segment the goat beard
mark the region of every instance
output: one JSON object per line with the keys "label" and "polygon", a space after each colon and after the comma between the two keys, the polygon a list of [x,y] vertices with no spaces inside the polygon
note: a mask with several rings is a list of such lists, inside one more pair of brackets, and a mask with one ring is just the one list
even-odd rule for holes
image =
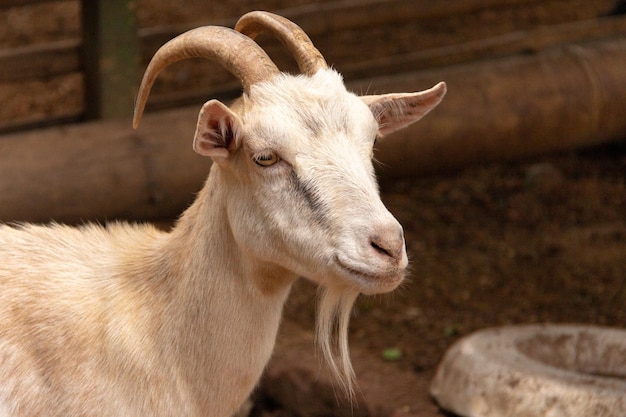
{"label": "goat beard", "polygon": [[355,376],[349,355],[348,340],[348,326],[353,305],[359,294],[357,291],[338,288],[321,287],[319,297],[316,325],[316,342],[326,362],[346,396],[352,401],[354,397]]}

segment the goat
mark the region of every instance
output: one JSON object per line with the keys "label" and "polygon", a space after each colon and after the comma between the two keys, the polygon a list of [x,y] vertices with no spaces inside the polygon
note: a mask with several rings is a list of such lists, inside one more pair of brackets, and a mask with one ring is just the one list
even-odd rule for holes
{"label": "goat", "polygon": [[[443,83],[423,92],[359,97],[347,91],[339,74],[330,68],[300,27],[282,17],[264,12],[253,12],[243,16],[234,29],[210,26],[194,29],[169,41],[157,51],[145,72],[136,102],[134,124],[137,128],[151,88],[160,71],[171,63],[192,57],[204,57],[218,62],[240,79],[244,93],[230,107],[211,99],[201,107],[193,143],[193,150],[214,162],[201,192],[168,233],[150,226],[119,223],[73,227],[58,225],[0,225],[0,416],[230,416],[254,389],[273,349],[284,303],[295,279],[303,276],[323,287],[318,313],[317,333],[320,346],[331,369],[349,393],[352,389],[353,374],[347,350],[347,329],[350,310],[357,295],[390,292],[404,280],[407,258],[402,228],[381,202],[372,164],[374,140],[417,120],[439,103],[446,91]],[[295,57],[303,74],[293,76],[280,71],[254,39],[259,33],[277,37]]]}

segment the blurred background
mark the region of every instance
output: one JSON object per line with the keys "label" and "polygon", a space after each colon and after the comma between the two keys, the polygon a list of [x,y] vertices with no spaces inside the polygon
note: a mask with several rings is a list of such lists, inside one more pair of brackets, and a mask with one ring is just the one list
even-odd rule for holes
{"label": "blurred background", "polygon": [[[325,0],[137,1],[103,0],[67,1],[3,0],[0,4],[0,221],[70,222],[119,219],[162,221],[166,228],[189,203],[208,172],[208,163],[190,150],[198,107],[209,98],[232,99],[241,92],[237,80],[216,65],[196,59],[174,65],[161,75],[148,102],[148,114],[136,132],[130,126],[133,102],[142,71],[160,44],[189,29],[207,24],[231,26],[246,11],[258,9],[278,12],[301,26],[335,69],[342,73],[349,88],[357,93],[417,91],[446,80],[449,92],[441,105],[413,127],[381,141],[376,154],[384,201],[404,226],[411,263],[410,282],[392,296],[359,299],[351,328],[351,343],[400,371],[427,382],[446,348],[459,337],[481,328],[510,323],[571,322],[626,327],[626,6],[623,0]],[[298,284],[287,306],[287,320],[304,329],[313,329],[315,290],[304,281]],[[283,71],[298,72],[294,62],[272,39],[258,39]],[[409,405],[416,415],[439,415],[422,389]],[[277,409],[273,414],[315,415],[307,411]]]}

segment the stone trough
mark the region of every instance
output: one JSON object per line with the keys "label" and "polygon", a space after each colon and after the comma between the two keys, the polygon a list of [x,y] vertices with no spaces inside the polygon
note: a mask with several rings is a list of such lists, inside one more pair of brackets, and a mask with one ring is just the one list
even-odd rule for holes
{"label": "stone trough", "polygon": [[430,393],[442,408],[466,417],[590,417],[626,417],[626,330],[594,326],[545,324],[502,327],[479,331],[460,340],[448,350],[439,366],[430,388]]}

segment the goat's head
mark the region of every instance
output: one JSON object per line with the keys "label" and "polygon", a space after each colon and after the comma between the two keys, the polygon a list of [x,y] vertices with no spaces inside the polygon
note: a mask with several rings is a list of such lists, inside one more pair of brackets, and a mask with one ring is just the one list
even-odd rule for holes
{"label": "goat's head", "polygon": [[[319,333],[331,334],[338,318],[340,333],[345,331],[349,309],[358,293],[370,294],[387,292],[398,286],[404,278],[407,261],[402,228],[381,202],[372,164],[373,148],[376,139],[416,121],[438,104],[445,93],[445,83],[422,92],[359,97],[347,91],[339,74],[328,67],[322,56],[299,27],[286,19],[269,13],[253,12],[241,18],[234,30],[218,27],[197,28],[173,39],[156,53],[147,70],[137,100],[135,120],[137,126],[151,86],[161,69],[173,62],[191,57],[204,57],[219,61],[242,81],[244,94],[229,108],[214,99],[205,103],[200,113],[193,146],[196,152],[212,158],[222,180],[228,183],[229,190],[227,208],[234,237],[244,251],[264,261],[275,264],[315,281],[327,290],[320,307]],[[281,73],[253,39],[262,32],[275,36],[294,54],[303,75],[295,76]],[[348,382],[350,369],[343,341],[333,348],[327,337],[321,344],[328,357],[338,348],[343,363],[330,363]]]}

